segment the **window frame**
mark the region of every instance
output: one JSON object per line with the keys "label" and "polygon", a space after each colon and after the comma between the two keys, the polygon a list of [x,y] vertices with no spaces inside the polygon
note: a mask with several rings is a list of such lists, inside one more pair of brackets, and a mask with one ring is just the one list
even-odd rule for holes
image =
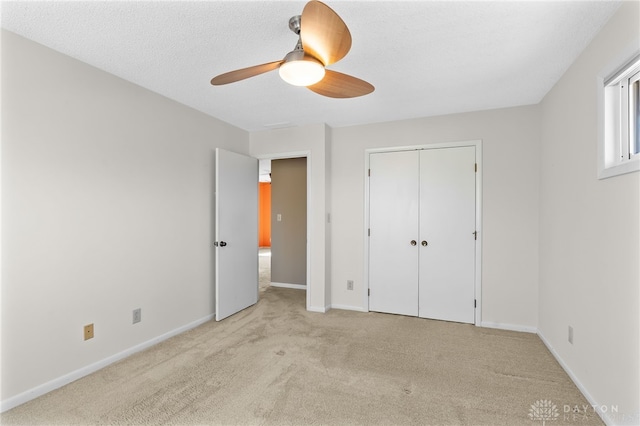
{"label": "window frame", "polygon": [[632,138],[636,138],[638,114],[637,116],[638,101],[633,106],[630,101],[630,86],[640,79],[640,53],[635,46],[633,54],[626,56],[627,60],[616,61],[615,66],[609,66],[605,71],[600,73],[597,79],[598,87],[598,122],[599,126],[598,145],[598,178],[603,179],[640,170],[640,152],[635,152],[637,145],[632,146]]}
{"label": "window frame", "polygon": [[629,135],[628,153],[629,159],[640,158],[640,63],[638,66],[634,69],[635,73],[630,76],[627,81],[628,87],[628,95],[632,96],[634,91],[631,86],[636,86],[635,95],[628,100],[629,104],[629,117],[635,113],[635,121],[631,120],[628,122]]}

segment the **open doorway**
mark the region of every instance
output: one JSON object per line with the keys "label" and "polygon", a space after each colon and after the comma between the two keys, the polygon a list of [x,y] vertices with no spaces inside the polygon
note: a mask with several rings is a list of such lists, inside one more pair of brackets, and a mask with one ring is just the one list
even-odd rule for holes
{"label": "open doorway", "polygon": [[308,273],[307,252],[307,157],[260,160],[260,195],[259,207],[260,211],[259,228],[259,276],[260,290],[264,291],[270,287],[282,287],[306,290]]}
{"label": "open doorway", "polygon": [[259,289],[261,292],[265,290],[270,286],[271,278],[271,159],[263,159],[259,161],[259,185],[258,198],[259,204],[258,208],[259,214],[258,227],[259,237],[258,235],[259,247],[258,257],[259,276]]}

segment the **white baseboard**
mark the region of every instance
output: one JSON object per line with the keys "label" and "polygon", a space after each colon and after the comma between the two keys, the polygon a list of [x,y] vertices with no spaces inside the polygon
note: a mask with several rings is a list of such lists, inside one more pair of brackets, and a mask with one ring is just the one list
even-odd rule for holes
{"label": "white baseboard", "polygon": [[[0,402],[0,413],[4,412],[95,372],[105,367],[129,356],[196,327],[214,318],[216,314],[212,314],[156,337],[92,364],[55,379]],[[615,420],[609,417],[609,413],[602,412],[601,405],[596,403],[594,399],[540,331],[532,327],[521,326],[488,322],[482,322],[480,326],[490,328],[533,333],[537,334],[548,349],[598,414],[607,425],[615,425]],[[361,307],[334,304],[326,307],[310,307],[306,310],[313,312],[325,313],[331,308],[364,312],[369,312]],[[278,287],[306,289],[306,286],[291,284],[271,283]]]}
{"label": "white baseboard", "polygon": [[281,283],[276,282],[272,282],[271,281],[270,286],[274,287],[287,288],[297,289],[302,290],[306,290],[306,285],[299,284]]}
{"label": "white baseboard", "polygon": [[344,305],[336,304],[332,304],[331,307],[333,309],[337,309],[354,311],[361,312],[369,312],[368,310],[361,307],[356,306]]}
{"label": "white baseboard", "polygon": [[482,327],[491,328],[505,330],[522,332],[533,333],[537,333],[538,331],[536,327],[523,326],[521,325],[506,324],[490,322],[483,321],[478,325]]}
{"label": "white baseboard", "polygon": [[532,327],[520,326],[487,322],[482,322],[480,326],[484,327],[533,333],[537,334],[550,352],[554,357],[587,400],[590,405],[604,422],[608,425],[611,426],[616,424],[615,419],[610,417],[610,413],[602,411],[602,405],[598,404],[585,387],[555,350],[550,343],[538,329]]}
{"label": "white baseboard", "polygon": [[602,405],[598,404],[564,361],[555,350],[550,343],[539,330],[537,334],[550,352],[582,393],[588,401],[591,406],[607,426],[616,425],[615,419],[611,418],[608,413],[602,411]]}
{"label": "white baseboard", "polygon": [[0,402],[0,413],[20,405],[86,376],[133,354],[141,351],[198,326],[214,318],[215,314],[212,314],[156,337],[111,356],[40,385],[14,396]]}

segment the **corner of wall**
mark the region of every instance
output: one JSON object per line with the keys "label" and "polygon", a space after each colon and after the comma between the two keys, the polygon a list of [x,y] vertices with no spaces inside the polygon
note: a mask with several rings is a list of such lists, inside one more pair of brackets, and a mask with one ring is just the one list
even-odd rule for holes
{"label": "corner of wall", "polygon": [[634,173],[603,180],[598,179],[597,79],[604,66],[619,55],[620,50],[634,42],[640,50],[640,2],[624,2],[607,23],[541,102],[540,187],[539,244],[538,334],[552,353],[592,404],[601,408],[599,413],[608,424],[638,424],[640,417],[640,274],[636,261],[640,256],[640,224],[640,173]]}

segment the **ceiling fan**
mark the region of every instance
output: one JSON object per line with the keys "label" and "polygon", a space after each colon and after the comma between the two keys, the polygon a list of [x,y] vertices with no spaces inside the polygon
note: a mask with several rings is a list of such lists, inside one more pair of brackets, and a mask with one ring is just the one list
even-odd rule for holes
{"label": "ceiling fan", "polygon": [[211,80],[211,84],[216,86],[231,83],[278,69],[281,78],[292,85],[305,86],[312,91],[321,95],[334,98],[351,98],[365,95],[374,91],[374,86],[365,81],[346,74],[326,69],[325,67],[337,62],[345,56],[350,49],[352,40],[349,30],[343,20],[329,7],[320,1],[312,0],[306,4],[301,15],[294,16],[289,21],[289,27],[298,37],[298,41],[294,49],[281,60],[236,70],[218,75]]}

